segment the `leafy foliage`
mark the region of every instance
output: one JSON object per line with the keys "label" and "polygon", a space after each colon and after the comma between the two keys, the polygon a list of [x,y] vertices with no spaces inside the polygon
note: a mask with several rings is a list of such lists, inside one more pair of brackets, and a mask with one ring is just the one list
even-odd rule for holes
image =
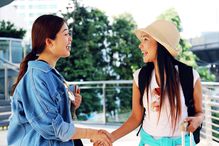
{"label": "leafy foliage", "polygon": [[[143,63],[141,58],[141,53],[138,48],[139,41],[138,40],[136,36],[134,35],[133,30],[136,29],[136,25],[131,15],[125,14],[119,16],[115,18],[112,24],[112,28],[111,33],[108,40],[109,44],[108,46],[109,52],[108,50],[109,60],[109,65],[112,72],[113,73],[109,74],[109,79],[126,80],[130,80],[133,78],[132,75],[135,70],[139,68]],[[108,98],[107,103],[107,105],[111,105],[109,104],[116,102],[115,97],[119,97],[120,104],[120,108],[121,112],[123,112],[130,111],[131,105],[131,99],[127,97],[131,97],[132,93],[131,89],[126,90],[122,89],[121,89],[116,92],[112,98]]]}
{"label": "leafy foliage", "polygon": [[[136,29],[136,25],[131,15],[125,14],[119,16],[115,18],[113,23],[112,26],[112,33],[109,38],[109,44],[108,48],[110,49],[109,55],[110,61],[110,65],[113,71],[114,71],[115,77],[113,77],[113,79],[125,79],[127,80],[132,79],[132,73],[137,69],[143,64],[141,54],[138,47],[139,43],[140,43],[135,35],[134,36],[133,30]],[[111,78],[112,79],[112,75]]]}
{"label": "leafy foliage", "polygon": [[[110,28],[108,18],[104,13],[96,9],[89,8],[82,6],[75,2],[76,7],[74,11],[63,14],[66,20],[71,19],[74,15],[74,23],[69,23],[69,28],[73,29],[72,33],[73,37],[71,55],[69,58],[60,60],[57,65],[57,69],[62,73],[67,80],[72,81],[89,81],[106,80],[106,69],[107,63],[105,59],[105,54],[104,50],[106,50],[106,41]],[[97,95],[102,93],[98,90],[89,90],[85,93],[82,93],[83,98],[83,102],[79,110],[81,112],[88,113],[92,111],[100,110],[100,99]]]}
{"label": "leafy foliage", "polygon": [[1,22],[0,20],[0,37],[8,37],[17,38],[21,38],[21,40],[24,36],[26,32],[27,31],[21,28],[17,29],[14,24],[8,21],[6,21],[2,20]]}
{"label": "leafy foliage", "polygon": [[[69,58],[61,59],[57,64],[57,68],[67,80],[72,81],[83,81],[123,79],[132,79],[132,75],[133,71],[140,67],[142,62],[140,58],[141,56],[138,46],[139,42],[132,32],[136,27],[135,23],[130,15],[122,15],[118,17],[113,20],[111,25],[108,18],[104,13],[97,9],[92,8],[83,6],[73,0],[76,9],[72,12],[68,12],[62,16],[67,20],[74,18],[74,22],[69,24],[69,28],[73,30],[72,32],[73,36],[71,55]],[[103,92],[96,90],[87,90],[86,93],[81,93],[83,97],[83,102],[78,112],[82,112],[87,113],[98,110],[101,110],[101,105],[99,97],[96,95],[101,95]],[[106,107],[109,112],[118,108],[118,105],[115,103],[118,101],[118,97],[121,102],[121,106],[124,107],[130,106],[131,101],[130,99],[128,103],[126,94],[121,94],[121,90],[116,90],[110,93],[112,96],[106,98]],[[131,90],[125,93],[131,94]],[[88,105],[90,101],[92,104]]]}

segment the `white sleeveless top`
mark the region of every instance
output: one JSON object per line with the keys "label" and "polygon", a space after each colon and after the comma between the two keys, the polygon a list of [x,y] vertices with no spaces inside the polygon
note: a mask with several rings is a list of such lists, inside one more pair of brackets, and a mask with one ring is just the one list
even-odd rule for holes
{"label": "white sleeveless top", "polygon": [[[180,94],[181,100],[182,114],[179,120],[180,121],[176,123],[176,128],[174,133],[171,125],[170,110],[170,108],[169,103],[167,98],[166,97],[163,105],[162,108],[160,115],[160,119],[159,116],[159,112],[158,112],[153,109],[152,108],[152,103],[156,97],[152,91],[156,88],[158,88],[159,87],[156,81],[155,73],[154,69],[152,72],[152,76],[151,83],[149,89],[149,95],[148,93],[149,99],[149,103],[148,105],[147,102],[147,97],[146,90],[143,97],[143,105],[146,110],[145,113],[146,114],[143,123],[143,127],[144,131],[154,137],[169,137],[181,136],[181,134],[179,126],[188,115],[187,112],[187,108],[185,104],[184,94],[183,93],[181,85],[180,86]],[[138,83],[138,77],[140,70],[141,69],[139,69],[135,71],[133,75],[136,85],[139,86]],[[198,73],[197,71],[193,69],[193,74],[194,78],[193,83],[193,88],[198,78],[199,79],[200,78]],[[177,69],[178,69],[177,65],[176,68]],[[159,121],[158,119],[159,117]]]}

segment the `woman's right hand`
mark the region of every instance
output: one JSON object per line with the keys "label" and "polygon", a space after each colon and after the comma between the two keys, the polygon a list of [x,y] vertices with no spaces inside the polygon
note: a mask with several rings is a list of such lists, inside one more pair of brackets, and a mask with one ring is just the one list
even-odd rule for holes
{"label": "woman's right hand", "polygon": [[112,146],[112,143],[110,135],[107,131],[103,130],[97,130],[95,134],[93,134],[91,138],[91,142],[95,143],[94,144],[94,146]]}

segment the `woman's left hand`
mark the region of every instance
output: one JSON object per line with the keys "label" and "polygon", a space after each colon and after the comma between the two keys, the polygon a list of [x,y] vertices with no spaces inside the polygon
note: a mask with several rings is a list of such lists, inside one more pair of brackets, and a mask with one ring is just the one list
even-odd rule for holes
{"label": "woman's left hand", "polygon": [[73,105],[74,103],[75,109],[78,109],[82,101],[82,96],[80,94],[80,89],[78,88],[75,94],[75,101],[72,101]]}
{"label": "woman's left hand", "polygon": [[188,124],[187,131],[192,132],[193,132],[200,126],[204,119],[204,114],[202,108],[202,89],[201,80],[199,79],[197,79],[195,83],[194,92],[193,90],[193,95],[195,110],[196,113],[195,116],[189,117],[188,116],[185,120],[185,122],[188,122],[189,126]]}
{"label": "woman's left hand", "polygon": [[200,126],[203,121],[203,115],[202,114],[192,117],[188,117],[183,121],[188,122],[189,126],[188,124],[187,129],[188,132],[192,132],[192,133]]}

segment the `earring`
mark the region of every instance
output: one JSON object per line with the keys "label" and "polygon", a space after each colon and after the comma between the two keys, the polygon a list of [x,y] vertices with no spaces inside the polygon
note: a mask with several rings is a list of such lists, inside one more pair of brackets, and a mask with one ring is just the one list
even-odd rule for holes
{"label": "earring", "polygon": [[50,48],[54,50],[55,48],[55,46],[53,46]]}

